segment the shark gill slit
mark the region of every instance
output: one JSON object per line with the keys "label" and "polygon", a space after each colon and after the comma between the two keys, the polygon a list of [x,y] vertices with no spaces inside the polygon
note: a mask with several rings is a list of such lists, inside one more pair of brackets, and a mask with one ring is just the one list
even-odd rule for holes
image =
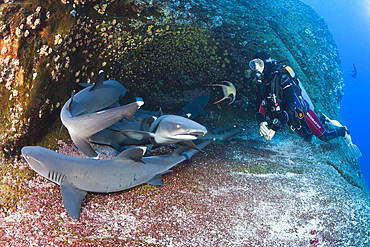
{"label": "shark gill slit", "polygon": [[59,172],[49,171],[48,175],[48,179],[50,179],[50,180],[58,183],[62,183],[64,180],[66,176],[65,174],[57,173]]}

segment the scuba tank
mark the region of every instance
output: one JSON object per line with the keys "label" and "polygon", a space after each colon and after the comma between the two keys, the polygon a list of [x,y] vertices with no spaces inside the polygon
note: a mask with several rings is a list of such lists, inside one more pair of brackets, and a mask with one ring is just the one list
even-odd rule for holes
{"label": "scuba tank", "polygon": [[289,74],[293,82],[299,87],[300,91],[300,93],[302,97],[308,104],[308,108],[312,110],[313,112],[315,108],[313,104],[305,89],[299,79],[296,75],[292,68],[291,67],[287,65],[283,65],[283,67]]}

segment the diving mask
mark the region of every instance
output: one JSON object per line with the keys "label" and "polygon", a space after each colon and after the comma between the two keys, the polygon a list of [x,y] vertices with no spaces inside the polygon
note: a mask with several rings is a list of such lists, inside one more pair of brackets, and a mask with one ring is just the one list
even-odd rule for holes
{"label": "diving mask", "polygon": [[271,57],[263,61],[262,59],[258,58],[254,59],[250,61],[249,66],[252,70],[257,71],[261,73],[263,73],[264,67],[264,63],[272,63],[276,61],[277,60],[273,59]]}
{"label": "diving mask", "polygon": [[249,66],[251,69],[251,70],[260,72],[261,73],[263,72],[264,68],[264,64],[263,60],[262,60],[258,58],[251,60],[249,64]]}

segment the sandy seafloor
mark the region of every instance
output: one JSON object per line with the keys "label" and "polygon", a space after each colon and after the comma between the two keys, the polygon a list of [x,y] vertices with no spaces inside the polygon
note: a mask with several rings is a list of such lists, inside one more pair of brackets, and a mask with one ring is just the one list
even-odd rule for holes
{"label": "sandy seafloor", "polygon": [[[145,185],[117,193],[109,194],[88,194],[82,204],[81,220],[74,220],[68,216],[63,205],[59,187],[38,175],[31,179],[22,181],[19,185],[24,187],[24,195],[18,203],[16,208],[0,215],[0,246],[90,246],[94,245],[107,246],[300,246],[369,246],[370,210],[370,203],[367,196],[358,188],[351,185],[342,178],[334,168],[325,162],[333,159],[318,148],[295,135],[279,133],[268,143],[254,133],[241,134],[227,143],[214,142],[204,149],[205,153],[197,153],[190,164],[181,163],[173,168],[173,172],[162,177],[166,185],[160,187]],[[61,142],[60,152],[76,155],[80,155],[76,148]],[[106,158],[115,156],[112,149],[102,146],[94,146]],[[12,164],[19,169],[30,169],[25,161],[21,160]],[[168,152],[169,148],[162,148],[160,152]]]}

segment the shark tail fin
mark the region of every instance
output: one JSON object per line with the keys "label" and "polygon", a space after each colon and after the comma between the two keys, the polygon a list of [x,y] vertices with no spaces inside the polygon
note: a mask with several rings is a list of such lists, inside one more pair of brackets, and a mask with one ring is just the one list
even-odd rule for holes
{"label": "shark tail fin", "polygon": [[143,99],[141,98],[136,98],[136,102],[135,102],[125,105],[125,108],[126,110],[123,115],[129,120],[130,120],[134,117],[133,116],[137,109],[139,109],[144,103]]}
{"label": "shark tail fin", "polygon": [[62,123],[58,136],[58,140],[60,138],[64,125]]}
{"label": "shark tail fin", "polygon": [[244,131],[242,130],[244,129],[237,129],[235,130],[234,130],[221,134],[221,136],[220,140],[222,141],[226,141],[232,137]]}

